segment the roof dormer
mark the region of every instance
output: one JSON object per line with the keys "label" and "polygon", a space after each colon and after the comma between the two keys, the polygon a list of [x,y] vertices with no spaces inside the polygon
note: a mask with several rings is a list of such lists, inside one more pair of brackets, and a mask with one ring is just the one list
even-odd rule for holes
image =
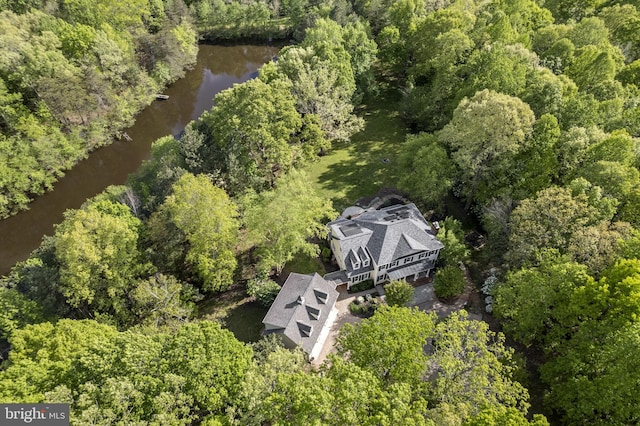
{"label": "roof dormer", "polygon": [[301,321],[296,321],[301,336],[304,337],[308,337],[311,335],[312,331],[312,326],[306,324]]}
{"label": "roof dormer", "polygon": [[311,306],[307,305],[306,308],[306,310],[310,319],[313,320],[318,320],[320,316],[320,310]]}
{"label": "roof dormer", "polygon": [[327,293],[317,289],[314,289],[313,291],[315,295],[317,302],[321,304],[326,304],[328,298],[328,294]]}

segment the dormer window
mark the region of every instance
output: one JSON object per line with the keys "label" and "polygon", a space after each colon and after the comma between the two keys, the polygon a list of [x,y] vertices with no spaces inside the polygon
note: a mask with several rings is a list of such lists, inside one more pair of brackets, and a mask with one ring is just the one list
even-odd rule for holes
{"label": "dormer window", "polygon": [[312,327],[300,321],[297,321],[297,325],[301,336],[304,337],[308,337],[311,335],[312,331]]}
{"label": "dormer window", "polygon": [[316,297],[316,300],[321,304],[327,304],[328,294],[324,292],[317,289],[314,289],[314,293]]}
{"label": "dormer window", "polygon": [[310,306],[306,306],[306,308],[308,315],[311,320],[318,320],[318,319],[320,315],[320,310],[316,308]]}
{"label": "dormer window", "polygon": [[350,250],[350,254],[352,269],[355,270],[359,269],[361,266],[361,260],[355,250]]}
{"label": "dormer window", "polygon": [[359,258],[361,259],[363,268],[364,267],[368,267],[370,264],[370,258],[367,252],[364,247],[360,247],[357,252]]}

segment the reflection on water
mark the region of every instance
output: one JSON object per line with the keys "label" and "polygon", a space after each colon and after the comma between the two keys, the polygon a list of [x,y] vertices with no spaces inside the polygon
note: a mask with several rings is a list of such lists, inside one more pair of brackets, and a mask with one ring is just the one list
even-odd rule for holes
{"label": "reflection on water", "polygon": [[103,191],[107,186],[124,183],[128,175],[136,170],[144,160],[149,158],[151,143],[158,138],[168,135],[178,136],[187,124],[212,107],[214,95],[236,83],[255,77],[257,69],[272,58],[280,48],[272,46],[220,46],[202,45],[199,50],[197,64],[184,78],[176,82],[164,92],[170,99],[163,101],[156,101],[139,114],[134,125],[125,131],[132,138],[131,142],[117,141],[92,153],[89,158],[79,163],[58,182],[53,190],[31,203],[29,210],[7,219],[0,221],[0,275],[6,274],[15,263],[28,257],[29,253],[39,245],[42,237],[53,233],[54,224],[61,222],[65,210],[79,207],[87,199]]}

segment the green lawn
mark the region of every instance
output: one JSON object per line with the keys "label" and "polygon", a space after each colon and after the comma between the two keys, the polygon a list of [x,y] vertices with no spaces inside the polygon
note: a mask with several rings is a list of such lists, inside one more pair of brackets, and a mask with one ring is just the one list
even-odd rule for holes
{"label": "green lawn", "polygon": [[294,257],[294,259],[286,264],[281,275],[285,277],[291,272],[295,272],[303,274],[312,274],[316,272],[321,275],[324,275],[326,272],[324,266],[319,258],[320,257],[311,257],[305,254],[297,253]]}
{"label": "green lawn", "polygon": [[211,296],[198,304],[198,318],[208,320],[217,321],[221,323],[223,327],[231,331],[237,339],[246,343],[259,340],[262,327],[262,320],[269,309],[252,300],[246,293],[244,284],[236,283],[229,289],[222,293]]}
{"label": "green lawn", "polygon": [[407,131],[398,113],[400,96],[396,91],[386,91],[360,108],[360,114],[365,120],[365,129],[353,136],[350,142],[336,143],[328,154],[320,158],[318,162],[311,164],[307,169],[312,181],[320,194],[331,199],[336,210],[340,211],[344,208],[353,204],[357,199],[374,195],[381,188],[395,186],[398,179],[398,159]]}
{"label": "green lawn", "polygon": [[233,333],[238,340],[247,343],[254,342],[260,339],[260,333],[263,327],[262,321],[268,310],[269,309],[256,302],[251,302],[236,306],[229,310],[227,315],[223,320],[225,327]]}

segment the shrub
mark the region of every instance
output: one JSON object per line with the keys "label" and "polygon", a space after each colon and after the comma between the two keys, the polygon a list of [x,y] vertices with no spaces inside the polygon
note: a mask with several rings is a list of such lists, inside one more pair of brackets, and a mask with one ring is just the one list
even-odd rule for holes
{"label": "shrub", "polygon": [[348,293],[355,293],[373,288],[374,284],[373,280],[369,279],[356,284],[352,286],[348,289]]}
{"label": "shrub", "polygon": [[361,304],[354,301],[349,304],[349,309],[352,314],[361,314],[367,311],[369,307],[365,304]]}
{"label": "shrub", "polygon": [[391,306],[404,306],[410,301],[411,301],[414,295],[414,288],[403,279],[401,280],[394,280],[385,286],[385,292],[387,304]]}
{"label": "shrub", "polygon": [[255,298],[261,304],[268,307],[273,303],[280,289],[280,286],[272,280],[267,278],[257,278],[248,281],[247,286],[247,294]]}
{"label": "shrub", "polygon": [[449,298],[461,295],[464,291],[466,284],[463,272],[458,266],[450,265],[437,270],[434,280],[434,290],[436,295],[440,298]]}
{"label": "shrub", "polygon": [[[370,297],[366,299],[360,295],[359,297],[349,304],[349,309],[352,314],[358,315],[362,314],[368,316],[374,313],[374,312],[380,305],[380,300],[376,297]],[[372,296],[368,294],[367,296]]]}
{"label": "shrub", "polygon": [[331,261],[332,252],[330,248],[326,247],[323,247],[321,250],[321,254],[323,261],[327,262]]}
{"label": "shrub", "polygon": [[448,217],[441,223],[441,228],[438,234],[438,239],[444,244],[444,248],[442,249],[438,258],[438,265],[456,265],[460,262],[465,262],[468,258],[470,253],[466,246],[464,239],[464,234],[461,223],[458,220]]}

